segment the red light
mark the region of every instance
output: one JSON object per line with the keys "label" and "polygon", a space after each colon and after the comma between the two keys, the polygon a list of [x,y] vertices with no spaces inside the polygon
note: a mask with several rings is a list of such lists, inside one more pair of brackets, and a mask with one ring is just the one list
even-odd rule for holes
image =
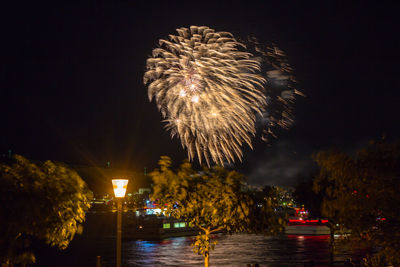
{"label": "red light", "polygon": [[328,220],[310,220],[294,219],[289,219],[289,223],[300,223],[304,224],[311,223],[319,223],[319,222],[323,224],[326,223],[328,223]]}

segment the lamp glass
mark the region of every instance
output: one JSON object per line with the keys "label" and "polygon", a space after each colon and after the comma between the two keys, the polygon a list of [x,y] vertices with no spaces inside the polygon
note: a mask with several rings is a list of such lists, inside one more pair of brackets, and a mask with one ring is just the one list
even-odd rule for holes
{"label": "lamp glass", "polygon": [[123,198],[125,195],[127,187],[128,181],[127,179],[112,179],[112,181],[114,192],[116,198]]}

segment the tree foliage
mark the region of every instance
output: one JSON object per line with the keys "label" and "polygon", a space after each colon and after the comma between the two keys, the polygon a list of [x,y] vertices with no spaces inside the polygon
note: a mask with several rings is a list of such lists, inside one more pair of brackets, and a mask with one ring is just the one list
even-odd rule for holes
{"label": "tree foliage", "polygon": [[343,228],[351,231],[351,239],[358,243],[381,249],[378,253],[366,263],[377,267],[377,262],[385,262],[400,267],[400,194],[400,143],[374,142],[368,147],[361,150],[353,157],[341,152],[331,151],[324,151],[315,155],[315,159],[320,167],[320,172],[314,180],[314,191],[323,192],[324,196],[321,207],[322,214],[337,223]]}
{"label": "tree foliage", "polygon": [[158,202],[161,206],[166,208],[165,214],[184,220],[201,230],[194,244],[194,250],[205,257],[206,266],[208,266],[209,251],[216,245],[210,239],[210,234],[223,230],[230,233],[237,232],[262,232],[275,233],[283,229],[283,221],[275,215],[272,199],[266,199],[262,205],[257,205],[254,195],[247,190],[242,175],[235,171],[229,171],[219,166],[211,168],[203,168],[201,172],[193,170],[190,163],[186,161],[175,171],[171,169],[172,162],[169,157],[163,156],[159,162],[159,168],[151,172],[154,184],[152,199]]}
{"label": "tree foliage", "polygon": [[320,192],[317,193],[313,191],[314,176],[311,174],[306,178],[301,179],[297,183],[293,195],[297,204],[304,205],[304,208],[308,210],[313,217],[317,217],[322,218],[321,211],[321,205],[323,194]]}
{"label": "tree foliage", "polygon": [[43,240],[49,245],[64,249],[68,246],[75,234],[82,231],[81,225],[85,219],[85,212],[91,206],[89,202],[92,196],[85,183],[77,173],[63,164],[49,161],[42,163],[36,164],[16,154],[10,162],[0,163],[0,198],[2,205],[0,205],[0,262],[5,263],[30,263],[36,260],[30,247],[33,240]]}

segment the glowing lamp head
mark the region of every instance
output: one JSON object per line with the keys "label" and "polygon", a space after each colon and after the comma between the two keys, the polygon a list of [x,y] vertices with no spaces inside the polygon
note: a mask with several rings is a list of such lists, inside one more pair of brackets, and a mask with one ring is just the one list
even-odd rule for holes
{"label": "glowing lamp head", "polygon": [[112,179],[112,181],[114,192],[116,198],[123,198],[125,195],[127,187],[128,181],[127,179]]}

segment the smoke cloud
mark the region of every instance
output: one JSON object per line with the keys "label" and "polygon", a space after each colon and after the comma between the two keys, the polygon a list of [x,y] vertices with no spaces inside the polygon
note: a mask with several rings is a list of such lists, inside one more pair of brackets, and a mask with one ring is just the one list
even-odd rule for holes
{"label": "smoke cloud", "polygon": [[295,185],[297,180],[301,177],[309,175],[313,169],[314,163],[311,157],[312,153],[312,149],[302,146],[300,146],[289,141],[282,140],[265,150],[262,155],[259,155],[250,160],[250,171],[247,175],[248,182],[249,184],[261,187],[267,185],[290,187]]}

